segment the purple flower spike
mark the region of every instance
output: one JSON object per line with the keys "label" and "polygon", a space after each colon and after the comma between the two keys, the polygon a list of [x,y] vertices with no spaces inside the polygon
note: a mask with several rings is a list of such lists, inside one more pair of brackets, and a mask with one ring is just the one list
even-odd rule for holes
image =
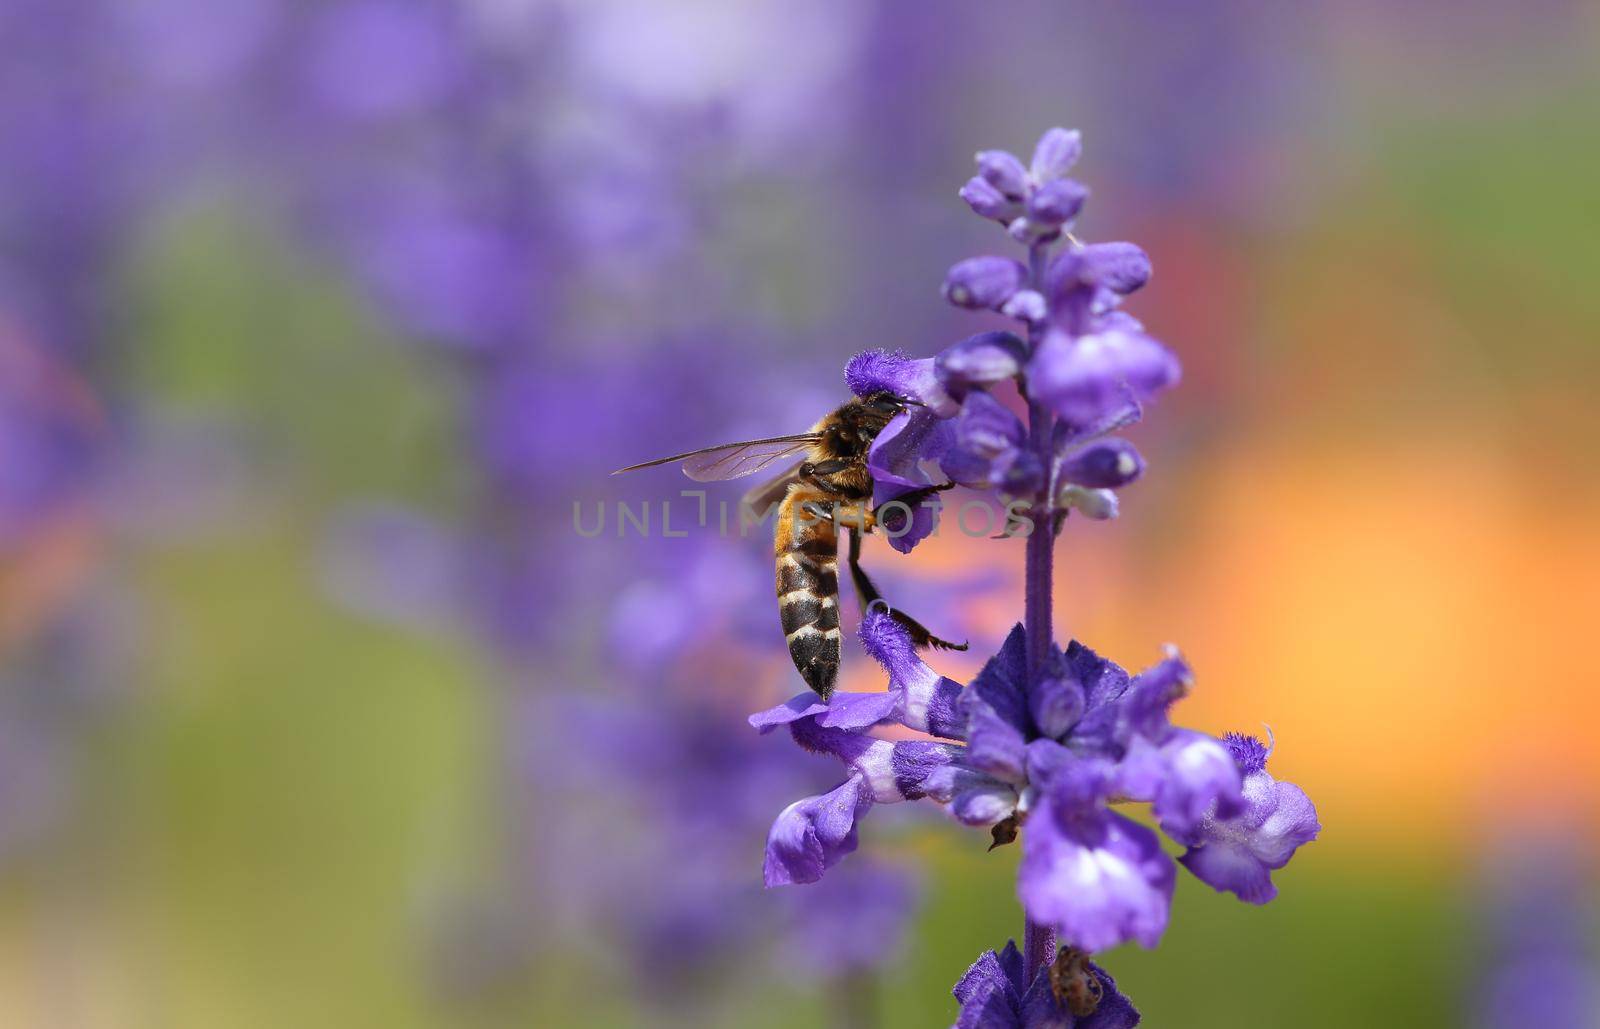
{"label": "purple flower spike", "polygon": [[1263,905],[1278,894],[1270,873],[1285,866],[1300,846],[1316,838],[1321,829],[1313,804],[1299,786],[1277,781],[1264,769],[1268,749],[1251,737],[1229,734],[1225,740],[1243,776],[1243,812],[1231,818],[1208,815],[1183,841],[1192,845],[1179,860],[1196,876],[1220,892],[1232,892],[1246,902]]}
{"label": "purple flower spike", "polygon": [[1120,439],[1107,439],[1087,446],[1062,462],[1061,473],[1066,481],[1089,488],[1119,488],[1136,480],[1144,471],[1144,462],[1132,444]]}
{"label": "purple flower spike", "polygon": [[980,177],[1009,199],[1020,201],[1025,198],[1029,191],[1028,171],[1015,156],[1006,151],[990,150],[979,152],[976,156]]}
{"label": "purple flower spike", "polygon": [[1008,222],[1022,213],[1024,204],[1016,200],[1009,199],[991,183],[982,177],[974,177],[965,184],[959,192],[960,196],[975,213],[987,218]]}
{"label": "purple flower spike", "polygon": [[1132,1029],[1141,1018],[1110,976],[1091,962],[1086,970],[1100,985],[1100,999],[1093,1014],[1076,1017],[1055,999],[1048,965],[1029,978],[1023,956],[1011,940],[1001,952],[986,951],[966,972],[951,991],[961,1005],[961,1013],[953,1029]]}
{"label": "purple flower spike", "polygon": [[[1081,215],[1089,190],[1067,175],[1082,151],[1079,133],[1054,127],[1041,137],[1028,166],[1000,149],[977,154],[978,172],[959,192],[965,203],[1025,247],[1025,262],[1002,256],[974,256],[949,268],[941,292],[953,306],[997,312],[1022,324],[1019,334],[990,331],[957,343],[926,363],[878,350],[852,359],[846,379],[859,396],[887,390],[916,401],[879,431],[866,456],[883,535],[903,553],[935,530],[942,492],[961,485],[985,491],[1007,506],[1004,535],[1021,535],[1017,519],[1042,516],[1025,549],[1024,616],[968,686],[939,675],[917,654],[908,620],[887,609],[866,612],[860,642],[889,675],[886,694],[836,694],[830,705],[802,696],[750,719],[763,732],[784,724],[801,747],[840,758],[848,770],[844,787],[785,810],[768,848],[769,882],[813,879],[854,843],[855,821],[868,804],[929,798],[967,826],[987,828],[991,848],[1022,841],[1017,887],[1027,921],[1025,954],[1012,945],[982,955],[954,989],[963,1008],[956,1029],[1126,1029],[1140,1018],[1087,954],[1130,942],[1155,947],[1168,921],[1177,865],[1163,850],[1157,832],[1113,810],[1116,804],[1144,803],[1163,833],[1186,849],[1181,862],[1204,882],[1258,904],[1275,894],[1271,874],[1320,831],[1314,808],[1299,787],[1275,781],[1265,769],[1269,748],[1247,737],[1216,738],[1173,724],[1173,705],[1191,689],[1192,673],[1176,650],[1136,677],[1074,640],[1063,651],[1052,639],[1049,613],[1054,537],[1081,520],[1115,518],[1119,491],[1142,476],[1145,462],[1131,443],[1108,435],[1142,418],[1146,402],[1180,380],[1179,361],[1120,306],[1152,278],[1151,258],[1131,242],[1083,244],[1065,230]],[[892,741],[873,734],[891,722],[939,737]],[[999,387],[1010,380],[1027,406],[1025,419]],[[1048,953],[1051,931],[1068,947]]]}
{"label": "purple flower spike", "polygon": [[972,388],[987,389],[1020,373],[1027,349],[1025,342],[1013,333],[1001,331],[979,333],[947,348],[935,360],[935,374],[947,393],[953,398],[962,399]]}
{"label": "purple flower spike", "polygon": [[767,887],[819,881],[825,871],[858,846],[857,819],[872,805],[870,794],[863,789],[860,777],[852,777],[829,793],[797,801],[780,813],[769,832],[764,861],[764,879]]}
{"label": "purple flower spike", "polygon": [[960,307],[975,309],[998,309],[1020,289],[1026,280],[1028,270],[1018,261],[996,256],[980,256],[961,261],[949,270],[941,293],[951,303]]}
{"label": "purple flower spike", "polygon": [[1069,179],[1059,179],[1040,187],[1029,199],[1027,206],[1027,216],[1029,220],[1042,225],[1058,227],[1074,219],[1079,213],[1088,197],[1088,189],[1081,184]]}
{"label": "purple flower spike", "polygon": [[1044,184],[1066,175],[1079,159],[1082,149],[1081,134],[1076,130],[1068,130],[1061,128],[1052,128],[1043,134],[1036,147],[1031,162],[1031,175],[1037,183]]}

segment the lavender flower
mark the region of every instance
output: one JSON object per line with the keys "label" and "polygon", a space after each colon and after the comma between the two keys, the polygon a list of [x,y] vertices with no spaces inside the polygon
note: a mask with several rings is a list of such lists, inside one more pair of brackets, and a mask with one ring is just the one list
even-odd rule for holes
{"label": "lavender flower", "polygon": [[[884,693],[836,693],[825,703],[807,692],[749,719],[764,734],[784,725],[802,748],[839,759],[845,776],[832,790],[790,803],[769,831],[763,871],[767,886],[817,882],[858,847],[862,822],[874,805],[928,799],[963,824],[988,830],[992,847],[1023,839],[1017,887],[1026,919],[1024,949],[984,954],[955,990],[963,1006],[958,1026],[1133,1025],[1138,1016],[1087,956],[1130,941],[1154,947],[1165,931],[1177,873],[1156,832],[1116,810],[1129,803],[1147,804],[1162,833],[1187,847],[1181,864],[1207,884],[1259,904],[1276,894],[1270,877],[1321,830],[1305,792],[1265,772],[1269,747],[1239,734],[1221,740],[1171,723],[1170,711],[1192,686],[1192,672],[1177,650],[1135,676],[1073,639],[1063,650],[1052,640],[1053,543],[1072,510],[1092,519],[1115,516],[1118,490],[1141,477],[1146,463],[1132,444],[1110,434],[1142,417],[1143,404],[1179,380],[1177,359],[1119,306],[1151,278],[1150,258],[1132,243],[1083,244],[1066,231],[1088,192],[1065,176],[1081,150],[1078,134],[1054,128],[1041,139],[1030,165],[1003,151],[984,151],[961,195],[980,215],[1005,223],[1009,236],[1027,246],[1027,261],[989,255],[956,263],[945,280],[943,296],[958,307],[998,311],[1019,321],[1027,336],[990,332],[955,344],[932,360],[876,350],[857,356],[846,369],[846,382],[859,394],[887,388],[915,402],[881,432],[868,452],[877,503],[927,489],[939,476],[1020,504],[1027,545],[1024,617],[969,685],[939,675],[914,651],[911,635],[887,610],[869,610],[860,624],[860,643],[889,676]],[[892,542],[907,551],[936,527],[936,502]],[[1062,970],[1076,970],[1074,1003],[1062,1010]],[[922,738],[882,739],[874,730],[890,724],[917,731]],[[1013,384],[1022,410],[1007,400],[1007,383]]]}

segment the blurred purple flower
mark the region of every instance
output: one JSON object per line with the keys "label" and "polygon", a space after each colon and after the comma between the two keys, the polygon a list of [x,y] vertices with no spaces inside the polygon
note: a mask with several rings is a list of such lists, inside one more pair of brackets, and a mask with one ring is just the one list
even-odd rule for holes
{"label": "blurred purple flower", "polygon": [[382,119],[411,114],[441,99],[460,72],[452,22],[458,16],[449,5],[411,0],[344,0],[316,12],[306,52],[306,82],[314,102],[330,112],[353,119]]}
{"label": "blurred purple flower", "polygon": [[1467,991],[1462,1022],[1477,1029],[1519,1029],[1527,1025],[1560,1029],[1591,1029],[1600,1013],[1600,953],[1595,934],[1600,918],[1586,866],[1591,859],[1590,845],[1567,830],[1525,824],[1513,826],[1491,845],[1491,854],[1479,876],[1478,951],[1470,961],[1472,988]]}

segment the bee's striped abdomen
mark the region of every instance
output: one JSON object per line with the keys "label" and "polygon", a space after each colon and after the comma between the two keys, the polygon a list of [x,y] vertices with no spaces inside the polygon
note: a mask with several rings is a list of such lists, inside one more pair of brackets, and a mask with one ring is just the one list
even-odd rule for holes
{"label": "bee's striped abdomen", "polygon": [[838,610],[837,538],[831,521],[806,521],[794,513],[805,498],[793,490],[781,509],[776,545],[776,587],[782,624],[793,662],[810,688],[826,699],[831,694],[837,679],[841,650]]}

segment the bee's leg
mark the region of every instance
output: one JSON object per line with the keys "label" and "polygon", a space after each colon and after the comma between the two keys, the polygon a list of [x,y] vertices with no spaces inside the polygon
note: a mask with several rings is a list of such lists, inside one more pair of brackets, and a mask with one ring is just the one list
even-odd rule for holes
{"label": "bee's leg", "polygon": [[864,613],[876,602],[883,602],[890,616],[909,632],[914,646],[963,651],[969,648],[966,642],[956,644],[935,636],[919,622],[904,612],[888,606],[860,563],[860,543],[863,532],[857,528],[852,528],[850,535],[849,557],[848,561],[854,585]]}
{"label": "bee's leg", "polygon": [[846,503],[833,503],[832,509],[823,514],[822,506],[813,502],[802,505],[812,517],[816,517],[820,513],[825,520],[852,527],[859,526],[865,531],[869,531],[874,527],[873,512],[862,502],[849,501],[845,491],[827,480],[825,476],[844,470],[850,466],[851,462],[836,459],[819,463],[804,462],[796,470],[797,479],[822,493],[846,499]]}
{"label": "bee's leg", "polygon": [[914,509],[927,499],[935,494],[953,489],[957,485],[954,481],[920,488],[910,491],[880,505],[872,511],[872,524],[868,526],[869,531],[873,527],[882,522],[882,513],[884,508],[891,504],[902,504],[909,509]]}

